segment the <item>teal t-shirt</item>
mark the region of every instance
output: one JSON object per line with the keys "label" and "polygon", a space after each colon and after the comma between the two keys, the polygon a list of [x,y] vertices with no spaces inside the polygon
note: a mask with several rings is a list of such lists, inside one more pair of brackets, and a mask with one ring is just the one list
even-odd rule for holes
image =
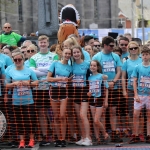
{"label": "teal t-shirt", "polygon": [[24,64],[28,69],[30,66],[30,61],[28,60],[27,59],[24,63]]}
{"label": "teal t-shirt", "polygon": [[[103,94],[105,93],[101,91],[104,89],[102,89],[103,87],[102,88],[103,77],[102,79],[103,75],[104,74],[99,73],[98,74],[89,76],[88,81],[89,79],[89,92],[91,92],[93,97],[101,97],[102,95]],[[106,81],[105,80],[104,84],[106,88],[110,87],[108,86],[108,82]]]}
{"label": "teal t-shirt", "polygon": [[[106,53],[100,52],[98,53],[97,54],[93,56],[92,60],[96,60],[101,64],[102,68],[102,73],[108,76],[108,81],[111,81],[115,78],[116,74],[117,67],[121,67],[122,65],[122,63],[118,55],[114,53],[104,54]],[[115,84],[114,89],[117,89],[117,84]]]}
{"label": "teal t-shirt", "polygon": [[[36,74],[30,69],[26,67],[25,66],[23,70],[16,70],[16,68],[15,67],[11,67],[7,72],[6,77],[6,83],[12,83],[10,82],[29,80],[36,81],[37,79]],[[26,86],[21,86],[23,87],[14,87],[13,90],[13,95],[12,93],[13,102],[12,100],[13,105],[23,105],[32,104],[34,103],[32,93],[31,88],[30,88]]]}
{"label": "teal t-shirt", "polygon": [[73,72],[72,70],[74,76],[72,80],[72,85],[75,87],[85,87],[86,85],[86,75],[87,75],[90,64],[89,62],[85,61],[81,62],[83,63],[78,64],[75,62],[73,63],[72,68]]}
{"label": "teal t-shirt", "polygon": [[4,64],[4,68],[5,68],[13,64],[13,63],[12,59],[8,56],[4,54],[0,53],[0,61]]}
{"label": "teal t-shirt", "polygon": [[[5,71],[3,63],[0,61],[0,75],[5,75]],[[0,96],[2,96],[1,86],[1,82],[0,85]]]}
{"label": "teal t-shirt", "polygon": [[123,53],[121,56],[121,60],[122,59],[129,56],[129,52],[125,52],[127,53]]}
{"label": "teal t-shirt", "polygon": [[[54,73],[54,77],[56,78],[60,78],[69,77],[71,75],[72,71],[72,67],[71,66],[67,64],[63,64],[59,61],[54,61],[51,65],[49,69],[49,72]],[[59,82],[53,82],[50,84],[54,87],[66,87],[67,82],[63,81],[64,82],[61,81]]]}
{"label": "teal t-shirt", "polygon": [[135,60],[131,60],[130,58],[128,59],[123,63],[122,70],[123,71],[127,73],[126,75],[128,78],[128,84],[127,89],[133,90],[133,78],[131,78],[132,73],[134,69],[137,65],[142,63],[142,60],[139,56],[139,58]]}
{"label": "teal t-shirt", "polygon": [[85,48],[82,48],[82,52],[84,56],[84,60],[87,61],[89,61],[90,63],[91,59],[90,56],[88,52],[83,49]]}
{"label": "teal t-shirt", "polygon": [[21,39],[21,35],[18,34],[14,32],[10,33],[12,34],[6,34],[8,35],[2,34],[0,36],[0,42],[3,43],[7,43],[9,45],[13,46],[17,46],[17,44],[20,40]]}
{"label": "teal t-shirt", "polygon": [[149,96],[150,94],[150,66],[145,66],[141,63],[142,64],[137,65],[134,70],[132,74],[132,77],[134,77],[138,79],[138,88],[137,86],[138,91],[138,95],[147,96]]}

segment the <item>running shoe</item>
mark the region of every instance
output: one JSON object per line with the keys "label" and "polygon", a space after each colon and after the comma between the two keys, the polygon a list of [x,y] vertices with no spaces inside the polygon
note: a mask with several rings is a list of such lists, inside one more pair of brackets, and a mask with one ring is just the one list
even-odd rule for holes
{"label": "running shoe", "polygon": [[84,141],[84,139],[82,138],[77,142],[74,144],[78,145],[82,145],[82,144]]}
{"label": "running shoe", "polygon": [[34,140],[30,140],[28,146],[27,147],[29,148],[33,148],[35,144],[35,141]]}
{"label": "running shoe", "polygon": [[89,138],[85,138],[83,142],[82,143],[83,146],[89,146],[93,145],[91,140]]}
{"label": "running shoe", "polygon": [[55,147],[62,147],[62,144],[60,140],[56,140]]}
{"label": "running shoe", "polygon": [[66,147],[66,142],[67,141],[63,140],[61,142],[61,147]]}
{"label": "running shoe", "polygon": [[150,143],[150,136],[149,134],[146,138],[146,143]]}
{"label": "running shoe", "polygon": [[18,148],[20,149],[21,148],[25,148],[25,141],[23,140],[21,140]]}

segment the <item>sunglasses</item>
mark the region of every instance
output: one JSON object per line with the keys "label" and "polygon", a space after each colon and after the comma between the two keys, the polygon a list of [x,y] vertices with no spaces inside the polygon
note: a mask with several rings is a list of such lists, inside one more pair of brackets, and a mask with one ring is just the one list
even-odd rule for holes
{"label": "sunglasses", "polygon": [[94,47],[100,47],[102,45],[94,45]]}
{"label": "sunglasses", "polygon": [[137,50],[139,48],[137,47],[131,47],[133,48],[129,48],[129,50]]}
{"label": "sunglasses", "polygon": [[129,44],[119,44],[122,46],[127,46]]}
{"label": "sunglasses", "polygon": [[14,59],[14,62],[20,62],[24,59],[19,58],[18,59]]}
{"label": "sunglasses", "polygon": [[26,51],[21,51],[22,54],[26,53],[24,52]]}
{"label": "sunglasses", "polygon": [[27,53],[34,53],[34,50],[27,50]]}
{"label": "sunglasses", "polygon": [[110,46],[112,48],[115,46],[113,45],[107,45]]}
{"label": "sunglasses", "polygon": [[6,30],[6,28],[10,29],[12,27],[4,27]]}

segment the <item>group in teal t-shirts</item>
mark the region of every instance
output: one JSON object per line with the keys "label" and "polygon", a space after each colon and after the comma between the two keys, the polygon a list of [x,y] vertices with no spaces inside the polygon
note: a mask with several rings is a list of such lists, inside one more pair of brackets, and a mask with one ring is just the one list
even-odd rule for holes
{"label": "group in teal t-shirts", "polygon": [[[0,62],[1,79],[3,80],[5,75],[5,98],[7,94],[12,95],[12,117],[14,117],[17,124],[16,130],[19,130],[20,139],[19,148],[25,148],[25,137],[27,133],[30,134],[30,139],[28,145],[30,148],[34,147],[35,141],[34,131],[37,125],[32,120],[37,112],[41,131],[43,138],[39,146],[44,146],[49,145],[48,136],[48,127],[44,128],[44,126],[48,126],[48,123],[46,118],[47,108],[51,108],[53,112],[53,116],[54,120],[53,124],[55,128],[54,132],[57,137],[55,144],[56,147],[66,147],[66,133],[67,129],[71,131],[69,133],[70,138],[74,138],[77,145],[89,146],[95,144],[91,137],[90,126],[88,115],[89,106],[93,120],[94,135],[96,138],[96,143],[101,145],[101,140],[99,135],[101,130],[105,142],[110,138],[105,129],[111,128],[111,142],[121,142],[123,141],[117,131],[120,126],[117,119],[118,111],[121,102],[119,99],[120,93],[117,91],[121,89],[118,83],[122,84],[122,94],[127,100],[126,108],[121,108],[128,113],[129,119],[129,125],[123,125],[124,128],[129,130],[133,133],[129,143],[137,143],[141,141],[140,137],[143,133],[142,129],[139,130],[139,116],[142,108],[146,105],[147,113],[150,116],[150,101],[149,97],[150,89],[150,65],[149,61],[150,57],[150,50],[147,46],[143,46],[141,49],[137,43],[132,41],[130,42],[124,37],[119,39],[119,46],[122,51],[122,57],[120,58],[117,54],[113,52],[115,45],[114,39],[108,35],[102,39],[102,47],[103,49],[92,57],[85,49],[81,47],[75,35],[74,36],[67,39],[63,42],[63,50],[61,54],[55,54],[48,51],[48,37],[44,36],[39,37],[39,42],[40,52],[36,53],[36,49],[31,46],[27,48],[30,54],[33,49],[35,53],[29,57],[28,61],[24,65],[24,58],[23,54],[18,52],[12,57],[13,61],[4,54],[0,54],[1,61]],[[150,120],[147,115],[147,121],[148,119],[146,142],[150,144]],[[93,49],[93,37],[89,36],[85,37],[85,45],[89,45]],[[40,95],[36,98],[42,103],[41,105],[36,101],[34,99],[34,94],[46,91],[43,97]],[[106,124],[101,121],[105,115],[110,116],[106,118]],[[74,125],[76,121],[77,118],[78,132],[76,132]],[[79,134],[80,139],[78,142],[75,135]],[[30,125],[24,121],[27,119],[31,121]],[[21,124],[19,121],[21,114],[23,118]],[[42,126],[42,119],[45,124]],[[25,111],[27,113],[20,114]],[[7,97],[4,101],[7,102]],[[121,83],[119,81],[121,77]]]}

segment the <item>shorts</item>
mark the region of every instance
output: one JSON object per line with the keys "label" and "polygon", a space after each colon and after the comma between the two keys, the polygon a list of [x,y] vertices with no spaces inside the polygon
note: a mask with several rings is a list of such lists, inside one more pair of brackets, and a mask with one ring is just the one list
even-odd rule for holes
{"label": "shorts", "polygon": [[109,107],[114,107],[119,105],[119,100],[118,95],[119,97],[118,90],[119,89],[115,89],[111,90],[109,88],[108,93],[108,103]]}
{"label": "shorts", "polygon": [[67,93],[67,92],[66,88],[58,87],[53,87],[51,86],[49,91],[50,97],[53,101],[60,101],[64,99],[68,98]]}
{"label": "shorts", "polygon": [[33,94],[34,103],[36,108],[49,108],[50,106],[50,105],[49,90],[33,90],[32,94]]}
{"label": "shorts", "polygon": [[141,110],[146,104],[146,109],[150,110],[150,97],[148,96],[144,96],[138,95],[140,99],[141,102],[139,103],[135,101],[134,102],[134,109],[137,110]]}
{"label": "shorts", "polygon": [[89,103],[90,106],[99,107],[103,107],[104,97],[90,97],[90,101],[89,99],[90,105]]}
{"label": "shorts", "polygon": [[88,91],[89,93],[89,88],[87,87],[80,87],[82,88],[78,87],[74,87],[73,92],[73,97],[74,103],[81,104],[81,102],[88,102],[89,101],[89,97],[87,95]]}

